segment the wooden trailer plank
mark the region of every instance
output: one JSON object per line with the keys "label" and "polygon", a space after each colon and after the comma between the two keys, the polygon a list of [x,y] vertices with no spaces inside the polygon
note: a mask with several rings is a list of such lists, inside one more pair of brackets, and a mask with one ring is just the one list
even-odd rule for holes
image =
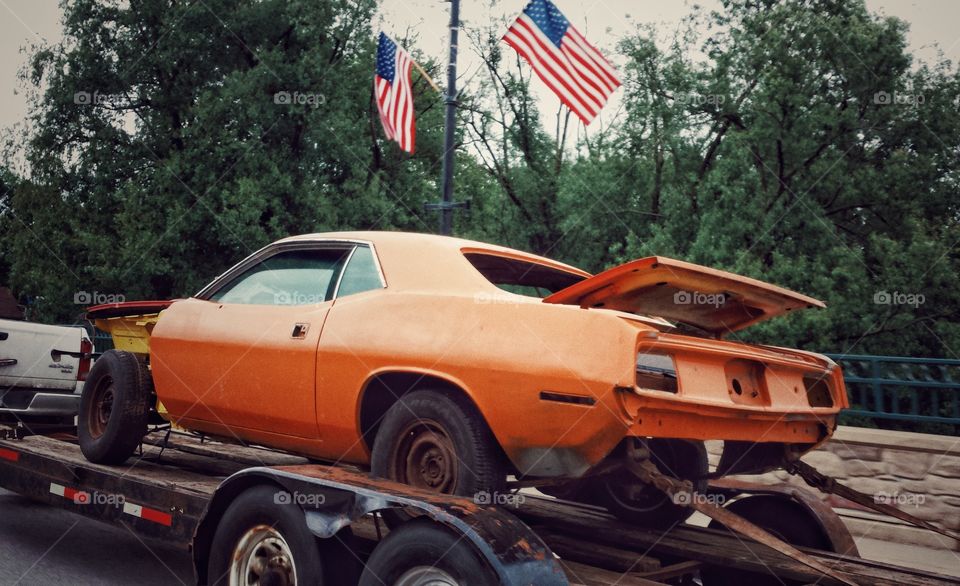
{"label": "wooden trailer plank", "polygon": [[628,573],[621,573],[596,567],[586,564],[561,559],[559,563],[566,573],[571,586],[609,586],[613,584],[620,586],[667,586],[665,583],[651,580]]}
{"label": "wooden trailer plank", "polygon": [[254,466],[284,466],[310,463],[306,458],[275,450],[260,447],[226,443],[210,440],[203,440],[193,435],[173,432],[168,440],[163,432],[157,432],[144,437],[144,443],[159,447],[166,444],[168,450],[173,449],[178,451],[237,463],[245,467]]}
{"label": "wooden trailer plank", "polygon": [[[547,527],[551,530],[588,541],[641,552],[648,552],[668,563],[673,559],[700,561],[706,563],[764,573],[774,568],[778,577],[832,583],[814,570],[766,547],[720,531],[688,526],[678,526],[667,532],[639,529],[618,521],[608,514],[600,512],[595,508],[527,495],[523,503],[513,512],[529,524]],[[871,560],[844,557],[813,550],[801,548],[819,559],[842,575],[864,585],[893,586],[943,586],[960,584],[959,579],[910,568],[904,568]]]}
{"label": "wooden trailer plank", "polygon": [[586,564],[617,572],[624,572],[645,573],[657,570],[661,567],[659,560],[630,551],[609,546],[585,542],[584,540],[535,527],[537,533],[550,548],[554,552],[563,559]]}

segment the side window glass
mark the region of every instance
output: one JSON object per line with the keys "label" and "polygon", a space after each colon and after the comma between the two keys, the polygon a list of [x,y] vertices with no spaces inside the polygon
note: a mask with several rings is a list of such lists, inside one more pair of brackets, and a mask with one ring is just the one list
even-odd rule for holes
{"label": "side window glass", "polygon": [[331,299],[336,280],[349,251],[344,249],[315,249],[311,250],[294,250],[278,253],[255,265],[215,292],[209,300],[225,303],[265,305],[306,305],[319,303]]}
{"label": "side window glass", "polygon": [[374,254],[370,247],[361,245],[356,250],[345,268],[337,296],[341,297],[369,290],[379,289],[383,287]]}

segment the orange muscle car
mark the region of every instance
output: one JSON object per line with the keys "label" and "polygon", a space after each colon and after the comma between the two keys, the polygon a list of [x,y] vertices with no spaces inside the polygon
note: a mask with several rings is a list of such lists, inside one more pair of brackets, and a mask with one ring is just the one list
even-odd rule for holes
{"label": "orange muscle car", "polygon": [[[370,466],[374,474],[442,492],[471,495],[499,489],[507,476],[544,481],[545,491],[604,504],[624,518],[657,523],[681,515],[617,462],[639,455],[653,458],[663,471],[699,484],[708,476],[703,440],[725,440],[725,452],[716,475],[767,470],[802,454],[828,438],[847,399],[839,367],[823,355],[724,340],[724,335],[793,310],[824,305],[815,299],[752,279],[660,256],[636,260],[595,275],[549,259],[495,245],[432,235],[385,232],[345,232],[296,236],[270,244],[222,274],[194,297],[153,306],[164,311],[148,322],[149,342],[140,351],[111,351],[97,362],[87,381],[79,437],[87,458],[106,463],[127,459],[146,429],[151,410],[191,432],[274,447],[324,460]],[[147,312],[142,303],[125,312],[122,304],[91,309],[92,318]]]}

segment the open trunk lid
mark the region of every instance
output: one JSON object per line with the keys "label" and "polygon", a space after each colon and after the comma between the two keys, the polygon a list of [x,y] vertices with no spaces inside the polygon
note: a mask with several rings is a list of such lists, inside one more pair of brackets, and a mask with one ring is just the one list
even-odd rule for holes
{"label": "open trunk lid", "polygon": [[693,326],[718,336],[738,330],[796,309],[826,307],[821,301],[780,287],[750,278],[694,264],[663,257],[646,257],[612,268],[552,294],[543,300],[548,303],[578,305],[584,308],[603,308],[660,317]]}

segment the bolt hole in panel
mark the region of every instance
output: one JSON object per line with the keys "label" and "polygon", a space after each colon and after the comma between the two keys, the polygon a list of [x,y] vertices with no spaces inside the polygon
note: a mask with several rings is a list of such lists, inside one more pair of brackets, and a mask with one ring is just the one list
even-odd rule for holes
{"label": "bolt hole in panel", "polygon": [[735,359],[726,363],[725,370],[728,392],[730,398],[734,403],[755,406],[770,406],[769,392],[766,386],[765,369],[762,363],[743,359]]}

